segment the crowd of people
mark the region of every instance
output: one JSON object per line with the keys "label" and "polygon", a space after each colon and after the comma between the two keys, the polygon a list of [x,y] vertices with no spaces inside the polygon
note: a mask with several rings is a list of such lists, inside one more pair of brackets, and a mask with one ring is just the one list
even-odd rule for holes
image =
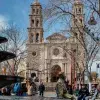
{"label": "crowd of people", "polygon": [[91,100],[95,100],[98,95],[100,91],[100,85],[97,85],[93,84],[92,87],[91,91],[89,93],[88,85],[84,84],[81,84],[80,88],[78,85],[77,88],[72,89],[74,88],[70,85],[69,86],[69,81],[66,81],[66,77],[61,73],[59,76],[59,78],[56,85],[56,89],[55,87],[56,93],[58,98],[65,98],[73,100],[75,99],[76,100],[89,100],[91,97]]}
{"label": "crowd of people", "polygon": [[[67,80],[66,82],[66,78],[63,74],[59,74],[59,78],[56,84],[55,91],[56,89],[57,98],[66,98],[72,100],[89,100],[91,97],[91,100],[95,100],[98,95],[100,91],[100,86],[98,85],[92,85],[92,88],[90,92],[89,93],[88,85],[82,84],[81,83],[81,87],[77,86],[79,87],[73,89],[73,88],[70,84],[69,86],[69,81]],[[44,95],[45,87],[43,83],[44,82],[40,82],[39,86],[36,85],[36,83],[29,79],[27,80],[25,81],[27,82],[21,83],[16,83],[9,86],[3,87],[5,88],[0,89],[0,95],[4,95],[9,96],[13,95],[20,96],[32,96],[38,93],[39,95],[43,97]]]}
{"label": "crowd of people", "polygon": [[21,82],[23,83],[19,82],[21,83],[16,83],[9,86],[4,87],[0,89],[0,95],[9,96],[13,95],[20,96],[32,96],[36,94],[37,94],[38,90],[39,91],[39,95],[42,96],[44,95],[45,86],[44,86],[42,81],[39,86],[38,88],[37,86],[34,81],[33,83],[31,79],[27,79],[29,80],[26,80],[26,82]]}

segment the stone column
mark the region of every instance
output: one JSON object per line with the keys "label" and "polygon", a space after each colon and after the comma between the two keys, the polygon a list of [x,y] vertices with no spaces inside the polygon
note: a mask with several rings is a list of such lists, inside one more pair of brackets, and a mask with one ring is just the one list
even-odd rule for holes
{"label": "stone column", "polygon": [[63,63],[61,69],[63,70],[61,71],[65,73],[65,63]]}
{"label": "stone column", "polygon": [[65,73],[67,76],[67,63],[65,63]]}
{"label": "stone column", "polygon": [[67,67],[67,63],[65,63],[65,74],[67,81],[68,79],[68,74]]}
{"label": "stone column", "polygon": [[31,77],[31,70],[29,70],[29,77]]}
{"label": "stone column", "polygon": [[47,79],[49,83],[50,81],[50,64],[48,62],[47,67]]}
{"label": "stone column", "polygon": [[32,33],[34,34],[34,40],[32,41],[36,42],[36,32]]}

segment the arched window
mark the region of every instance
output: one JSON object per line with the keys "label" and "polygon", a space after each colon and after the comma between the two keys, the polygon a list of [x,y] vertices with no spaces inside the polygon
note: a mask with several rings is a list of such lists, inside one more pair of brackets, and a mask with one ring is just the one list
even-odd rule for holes
{"label": "arched window", "polygon": [[36,23],[36,27],[40,26],[39,25],[39,20],[37,20]]}
{"label": "arched window", "polygon": [[35,9],[33,9],[32,11],[33,15],[35,13]]}
{"label": "arched window", "polygon": [[79,13],[81,13],[81,8],[79,8]]}
{"label": "arched window", "polygon": [[37,32],[36,37],[36,42],[40,41],[39,40],[39,34]]}
{"label": "arched window", "polygon": [[32,24],[34,24],[34,20],[32,20]]}

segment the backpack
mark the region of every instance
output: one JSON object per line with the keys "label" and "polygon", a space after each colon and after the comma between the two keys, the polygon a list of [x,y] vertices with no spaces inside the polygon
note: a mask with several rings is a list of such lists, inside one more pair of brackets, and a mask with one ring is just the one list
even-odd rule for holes
{"label": "backpack", "polygon": [[14,93],[19,92],[21,88],[21,87],[20,83],[16,83],[14,86]]}

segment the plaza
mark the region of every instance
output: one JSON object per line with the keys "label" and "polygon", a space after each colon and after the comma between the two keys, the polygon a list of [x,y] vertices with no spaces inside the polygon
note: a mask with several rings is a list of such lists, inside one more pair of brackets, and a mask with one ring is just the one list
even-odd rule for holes
{"label": "plaza", "polygon": [[[1,88],[0,92],[1,96],[0,95],[0,100],[68,100],[66,99],[62,99],[68,96],[73,99],[73,95],[75,95],[79,96],[78,100],[84,99],[87,96],[94,97],[95,92],[96,93],[95,97],[99,97],[98,93],[100,92],[100,77],[99,73],[100,63],[100,59],[99,55],[100,51],[100,30],[99,26],[100,16],[100,0],[96,1],[95,0],[92,4],[89,0],[88,3],[84,1],[78,0],[48,0],[48,5],[47,3],[44,7],[45,1],[43,5],[43,0],[33,0],[31,4],[27,1],[27,5],[30,5],[30,7],[25,7],[22,14],[29,16],[25,20],[29,21],[28,24],[23,23],[24,21],[21,23],[19,21],[20,18],[16,18],[19,26],[22,30],[22,28],[20,24],[26,25],[24,34],[20,33],[15,26],[13,27],[9,25],[1,29],[0,31],[4,36],[5,37],[2,43],[6,41],[5,46],[1,44],[0,71],[2,81],[0,86]],[[42,91],[46,90],[43,97],[39,96],[44,94],[42,93],[33,95],[38,91],[42,92],[39,87],[42,84],[44,87],[44,90],[42,86]],[[48,28],[51,22],[55,24],[50,30]],[[7,56],[7,54],[13,54],[12,57]],[[26,13],[25,8],[27,8],[29,12]],[[19,11],[16,9],[19,16],[20,9]],[[90,7],[87,8],[87,3]],[[94,93],[92,95],[92,88]],[[11,9],[12,13],[15,12]],[[19,1],[17,5],[19,7]],[[53,18],[56,21],[52,21]],[[4,75],[4,81],[2,80]],[[23,96],[27,94],[29,96]],[[56,98],[60,96],[62,98]],[[45,24],[46,20],[48,22]],[[13,76],[9,78],[8,76]],[[17,75],[19,79],[16,78]],[[75,96],[76,100],[78,98]],[[98,98],[94,100],[99,100]],[[77,94],[77,89],[78,91],[78,95]],[[24,40],[23,38],[25,38],[25,42]],[[11,15],[13,14],[8,14]],[[22,38],[21,37],[22,34]]]}

